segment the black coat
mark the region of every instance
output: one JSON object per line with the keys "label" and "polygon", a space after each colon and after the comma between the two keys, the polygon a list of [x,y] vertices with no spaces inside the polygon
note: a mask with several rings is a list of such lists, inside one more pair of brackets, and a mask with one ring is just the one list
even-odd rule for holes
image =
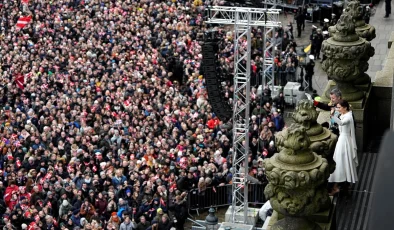
{"label": "black coat", "polygon": [[186,203],[184,202],[179,203],[175,202],[174,207],[174,214],[177,220],[183,220],[187,218],[187,210]]}
{"label": "black coat", "polygon": [[315,62],[311,60],[312,61],[309,61],[305,67],[306,74],[312,76],[314,73]]}
{"label": "black coat", "polygon": [[158,230],[170,230],[172,226],[172,222],[168,220],[165,222],[165,223],[160,220],[158,226]]}

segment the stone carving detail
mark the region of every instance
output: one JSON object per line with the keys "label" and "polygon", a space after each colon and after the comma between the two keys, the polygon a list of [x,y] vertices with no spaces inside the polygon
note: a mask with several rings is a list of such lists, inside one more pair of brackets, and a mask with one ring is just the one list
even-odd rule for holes
{"label": "stone carving detail", "polygon": [[264,164],[269,183],[265,189],[265,196],[269,199],[274,210],[286,216],[274,224],[271,229],[298,229],[302,230],[317,229],[321,229],[317,224],[308,220],[307,217],[315,213],[329,208],[330,202],[327,191],[324,185],[329,177],[329,167],[326,159],[312,152],[309,147],[311,143],[304,127],[299,124],[295,123],[288,128],[278,133],[276,137],[277,143],[280,147],[280,152],[276,154],[272,157],[264,160]]}
{"label": "stone carving detail", "polygon": [[[359,0],[353,0],[348,2],[347,6],[344,10],[345,13],[349,15],[352,19],[355,27],[355,32],[359,37],[363,38],[369,42],[376,38],[376,31],[374,26],[365,23],[364,16],[366,13],[365,8],[361,6]],[[360,58],[360,65],[363,69],[358,78],[354,82],[355,85],[369,84],[371,80],[369,76],[365,73],[369,67],[368,62],[369,58],[373,56],[375,52],[374,48],[370,47],[364,55]],[[334,35],[337,31],[337,26],[333,26],[329,28],[330,34]]]}
{"label": "stone carving detail", "polygon": [[356,29],[356,33],[361,37],[369,41],[373,40],[376,36],[376,32],[375,27],[365,23],[364,16],[366,12],[365,11],[358,0],[353,0],[349,2],[348,3],[346,9],[345,7],[345,12],[349,14],[352,18],[354,22]]}
{"label": "stone carving detail", "polygon": [[356,28],[352,17],[348,12],[344,12],[341,16],[334,28],[330,27],[330,31],[335,31],[332,36],[332,37],[324,41],[322,45],[322,49],[327,58],[322,64],[322,67],[327,73],[336,83],[338,87],[342,92],[344,99],[351,101],[356,101],[362,99],[364,96],[364,92],[357,89],[354,85],[358,79],[365,77],[365,72],[368,68],[368,59],[373,56],[374,50],[370,43],[356,34]]}
{"label": "stone carving detail", "polygon": [[313,102],[306,100],[300,100],[297,105],[293,114],[293,118],[295,122],[303,126],[306,130],[306,132],[311,142],[310,146],[309,146],[312,151],[320,155],[326,159],[329,165],[329,170],[330,174],[334,172],[335,168],[335,162],[333,159],[333,155],[335,150],[335,146],[337,142],[337,136],[331,132],[326,128],[317,123],[318,113],[313,105]]}

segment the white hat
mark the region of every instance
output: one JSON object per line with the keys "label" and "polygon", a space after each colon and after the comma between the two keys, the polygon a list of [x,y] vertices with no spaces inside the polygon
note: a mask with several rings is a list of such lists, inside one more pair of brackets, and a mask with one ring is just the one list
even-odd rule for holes
{"label": "white hat", "polygon": [[328,23],[329,21],[330,20],[326,18],[325,17],[324,22]]}
{"label": "white hat", "polygon": [[21,225],[22,229],[27,229],[27,225],[25,224],[23,224]]}
{"label": "white hat", "polygon": [[314,60],[314,58],[315,60],[314,55],[309,55],[309,59],[312,60]]}
{"label": "white hat", "polygon": [[330,33],[327,31],[323,31],[323,33],[322,31],[323,35],[328,35]]}

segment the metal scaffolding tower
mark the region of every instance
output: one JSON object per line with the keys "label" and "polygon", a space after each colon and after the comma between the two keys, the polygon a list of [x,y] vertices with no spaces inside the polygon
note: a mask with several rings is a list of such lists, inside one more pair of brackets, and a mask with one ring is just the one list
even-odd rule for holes
{"label": "metal scaffolding tower", "polygon": [[[283,8],[294,9],[294,10],[298,9],[298,6],[295,4],[289,4],[284,2],[286,1],[282,0],[263,0],[262,2],[265,6],[265,8],[267,8],[266,6],[269,5],[273,7],[271,8],[276,8],[277,6],[281,8]],[[303,3],[301,4],[304,5]],[[305,1],[301,1],[303,2]]]}
{"label": "metal scaffolding tower", "polygon": [[[233,169],[234,169],[232,181],[232,223],[246,223],[248,210],[248,188],[247,184],[248,166],[249,137],[250,99],[251,47],[251,29],[258,26],[274,28],[280,25],[279,16],[280,10],[274,9],[234,7],[214,6],[208,9],[206,23],[234,25],[234,41],[235,45],[234,52],[234,87],[233,110]],[[242,47],[241,40],[246,39],[246,48]]]}
{"label": "metal scaffolding tower", "polygon": [[[272,26],[268,25],[264,27],[264,33],[265,41],[263,45],[264,57],[263,67],[261,72],[263,73],[261,75],[262,79],[261,79],[263,90],[266,85],[273,90],[273,86],[275,85],[275,80],[274,82],[275,76],[275,62],[274,64],[275,55],[276,49],[275,51],[275,46],[279,46],[279,52],[281,52],[281,43],[279,44],[274,44],[271,39],[271,38],[275,36],[276,28],[278,26]],[[279,4],[283,2],[280,0],[265,0],[261,3],[263,3],[265,8],[270,9],[276,9],[278,5]],[[269,44],[267,44],[267,41],[269,41]]]}

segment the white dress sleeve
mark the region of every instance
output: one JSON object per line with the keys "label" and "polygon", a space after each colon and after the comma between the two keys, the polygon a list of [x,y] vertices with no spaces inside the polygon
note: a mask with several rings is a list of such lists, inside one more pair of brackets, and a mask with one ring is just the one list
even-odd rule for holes
{"label": "white dress sleeve", "polygon": [[343,126],[348,124],[352,121],[351,120],[349,116],[342,116],[342,120],[335,116],[332,116],[332,118],[334,121],[336,123],[341,126]]}

